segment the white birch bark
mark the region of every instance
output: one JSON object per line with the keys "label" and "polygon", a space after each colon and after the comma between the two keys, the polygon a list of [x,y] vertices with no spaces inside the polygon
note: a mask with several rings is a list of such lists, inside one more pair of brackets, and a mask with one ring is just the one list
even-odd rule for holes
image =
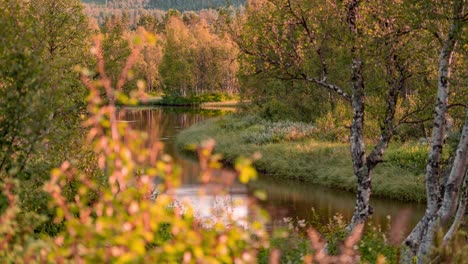
{"label": "white birch bark", "polygon": [[426,261],[432,247],[435,231],[440,227],[439,222],[442,216],[445,220],[452,217],[454,212],[453,205],[457,203],[457,196],[461,181],[460,175],[464,176],[464,172],[460,174],[460,171],[466,170],[466,123],[461,137],[453,167],[447,184],[453,184],[448,189],[444,188],[445,192],[444,201],[441,201],[440,186],[440,165],[443,146],[446,133],[446,119],[448,103],[450,70],[453,55],[457,41],[457,37],[463,25],[462,17],[464,6],[464,0],[454,0],[452,17],[449,34],[443,44],[439,59],[438,87],[431,141],[431,147],[426,168],[425,179],[427,204],[426,213],[404,242],[404,248],[402,251],[402,263],[411,263],[416,255],[419,264]]}
{"label": "white birch bark", "polygon": [[452,238],[458,229],[466,213],[468,201],[468,172],[465,172],[464,189],[464,190],[460,198],[459,204],[458,206],[457,213],[451,226],[445,235],[443,239],[443,246],[446,246],[448,243]]}

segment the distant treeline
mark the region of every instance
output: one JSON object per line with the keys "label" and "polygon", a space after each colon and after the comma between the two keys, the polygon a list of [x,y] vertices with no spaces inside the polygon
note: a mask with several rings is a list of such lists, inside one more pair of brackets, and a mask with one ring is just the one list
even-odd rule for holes
{"label": "distant treeline", "polygon": [[194,10],[198,10],[212,8],[216,8],[230,6],[238,6],[245,5],[246,0],[82,0],[82,2],[93,4],[106,5],[110,8],[135,8],[158,9],[167,10],[172,9],[176,9],[181,11]]}
{"label": "distant treeline", "polygon": [[[86,13],[90,16],[99,18],[99,25],[94,25],[103,35],[103,51],[107,66],[106,70],[111,79],[115,81],[118,77],[126,57],[130,54],[130,42],[136,34],[141,34],[142,30],[155,35],[157,44],[145,46],[134,65],[135,72],[134,81],[130,81],[123,91],[129,92],[137,86],[136,80],[145,80],[145,93],[163,93],[167,96],[184,97],[191,97],[206,94],[223,94],[234,95],[239,92],[239,83],[237,77],[239,71],[238,56],[238,50],[227,29],[226,16],[221,12],[211,9],[181,12],[174,10],[164,11],[154,9],[139,13],[142,9],[99,8],[87,6]],[[103,13],[108,15],[102,17]]]}

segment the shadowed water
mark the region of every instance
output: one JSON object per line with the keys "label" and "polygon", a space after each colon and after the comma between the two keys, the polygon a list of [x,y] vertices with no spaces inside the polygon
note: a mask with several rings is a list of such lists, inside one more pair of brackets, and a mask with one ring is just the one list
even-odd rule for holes
{"label": "shadowed water", "polygon": [[[190,201],[200,217],[223,218],[223,210],[230,210],[232,215],[241,218],[249,214],[248,208],[237,201],[246,203],[256,189],[264,190],[268,196],[267,200],[258,203],[271,215],[271,222],[270,227],[284,225],[283,218],[302,219],[326,224],[335,214],[340,213],[346,221],[351,218],[354,207],[354,194],[347,192],[298,182],[273,180],[266,175],[261,175],[260,179],[248,186],[235,183],[230,188],[227,196],[212,195],[198,196],[201,189],[207,192],[206,188],[219,188],[219,186],[206,187],[201,183],[199,175],[200,170],[197,162],[179,155],[175,147],[175,137],[180,131],[206,119],[225,114],[223,110],[173,107],[159,107],[155,108],[131,108],[121,109],[119,113],[119,119],[128,121],[132,127],[148,133],[150,141],[160,141],[164,143],[165,152],[173,157],[183,170],[181,177],[181,185],[176,191],[176,195],[179,199]],[[413,227],[424,213],[424,204],[406,203],[373,197],[372,202],[374,213],[370,221],[373,225],[380,226],[387,231],[389,227],[393,231],[389,236],[392,241],[399,242]],[[216,172],[214,177],[227,181],[232,181],[235,175],[231,170],[227,169]]]}

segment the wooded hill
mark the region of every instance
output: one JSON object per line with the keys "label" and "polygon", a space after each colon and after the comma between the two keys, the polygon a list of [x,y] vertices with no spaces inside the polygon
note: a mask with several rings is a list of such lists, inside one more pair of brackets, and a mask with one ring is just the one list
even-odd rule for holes
{"label": "wooded hill", "polygon": [[176,9],[181,11],[194,10],[198,10],[212,8],[216,8],[230,6],[239,6],[245,4],[245,0],[82,0],[82,2],[92,4],[107,5],[107,7],[120,8],[136,8],[159,9],[165,10],[172,9]]}

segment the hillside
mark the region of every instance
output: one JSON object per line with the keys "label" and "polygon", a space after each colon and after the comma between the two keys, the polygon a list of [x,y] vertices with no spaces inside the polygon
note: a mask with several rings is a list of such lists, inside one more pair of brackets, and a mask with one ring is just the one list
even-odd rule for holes
{"label": "hillside", "polygon": [[82,2],[91,4],[108,5],[108,7],[131,8],[139,8],[158,9],[165,10],[172,9],[176,9],[181,11],[194,10],[199,10],[203,9],[224,7],[229,5],[238,6],[245,4],[245,0],[82,0]]}

